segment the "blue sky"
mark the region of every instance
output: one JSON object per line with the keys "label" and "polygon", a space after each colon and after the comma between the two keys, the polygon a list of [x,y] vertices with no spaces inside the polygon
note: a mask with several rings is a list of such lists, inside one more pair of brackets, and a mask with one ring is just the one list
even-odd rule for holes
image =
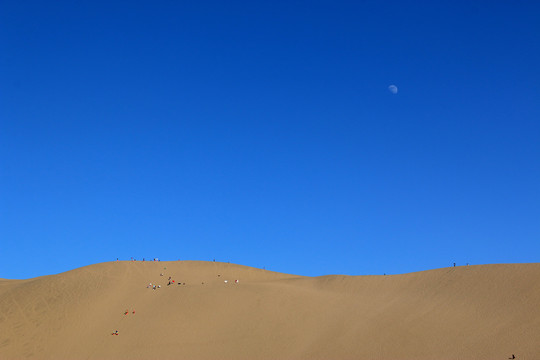
{"label": "blue sky", "polygon": [[[93,263],[134,257],[225,261],[298,275],[402,273],[465,264],[536,262],[540,260],[540,79],[540,3],[533,1],[436,2],[374,1],[55,1],[51,2],[3,0],[0,9],[0,278],[24,278],[57,273]],[[390,84],[398,87],[396,95],[389,91]]]}

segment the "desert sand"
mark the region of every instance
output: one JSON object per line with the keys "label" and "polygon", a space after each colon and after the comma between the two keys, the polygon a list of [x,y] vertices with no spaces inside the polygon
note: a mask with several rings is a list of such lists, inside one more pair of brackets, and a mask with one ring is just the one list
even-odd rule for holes
{"label": "desert sand", "polygon": [[[453,267],[399,275],[373,276],[341,276],[303,277],[226,263],[194,261],[148,262],[136,261],[117,261],[87,266],[59,274],[24,280],[0,280],[0,359],[269,359],[276,360],[299,359],[506,359],[515,354],[516,359],[540,359],[540,264],[505,264]],[[169,277],[176,282],[168,286]],[[153,284],[162,286],[153,291]]]}

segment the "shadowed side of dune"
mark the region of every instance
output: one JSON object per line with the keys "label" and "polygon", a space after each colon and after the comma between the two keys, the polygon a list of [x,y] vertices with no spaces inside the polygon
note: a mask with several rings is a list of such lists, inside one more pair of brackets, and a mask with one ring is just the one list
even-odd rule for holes
{"label": "shadowed side of dune", "polygon": [[540,357],[540,310],[540,264],[518,264],[457,267],[394,276],[327,276],[312,278],[278,273],[232,264],[208,262],[181,261],[177,262],[115,262],[92,265],[61,274],[33,279],[0,281],[0,358],[73,359],[381,359],[504,359],[513,354],[519,359]]}

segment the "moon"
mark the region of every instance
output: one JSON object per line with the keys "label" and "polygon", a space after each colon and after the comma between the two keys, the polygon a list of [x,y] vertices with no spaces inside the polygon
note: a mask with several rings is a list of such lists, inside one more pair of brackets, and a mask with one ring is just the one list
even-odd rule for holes
{"label": "moon", "polygon": [[397,86],[392,84],[393,85],[388,86],[388,90],[393,94],[397,94],[398,93],[398,89]]}

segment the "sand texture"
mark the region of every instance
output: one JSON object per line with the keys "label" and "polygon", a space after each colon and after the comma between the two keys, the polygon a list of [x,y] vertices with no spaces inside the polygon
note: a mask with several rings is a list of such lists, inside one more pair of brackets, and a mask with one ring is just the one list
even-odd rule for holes
{"label": "sand texture", "polygon": [[[343,276],[301,277],[226,263],[193,261],[155,262],[120,262],[91,265],[60,274],[25,280],[0,280],[0,359],[127,359],[267,359],[276,360],[299,359],[430,359],[507,359],[513,354],[519,359],[540,359],[540,264],[508,264],[454,267],[393,276]],[[147,288],[150,283],[162,286],[157,289]],[[167,286],[169,276],[176,283]]]}

